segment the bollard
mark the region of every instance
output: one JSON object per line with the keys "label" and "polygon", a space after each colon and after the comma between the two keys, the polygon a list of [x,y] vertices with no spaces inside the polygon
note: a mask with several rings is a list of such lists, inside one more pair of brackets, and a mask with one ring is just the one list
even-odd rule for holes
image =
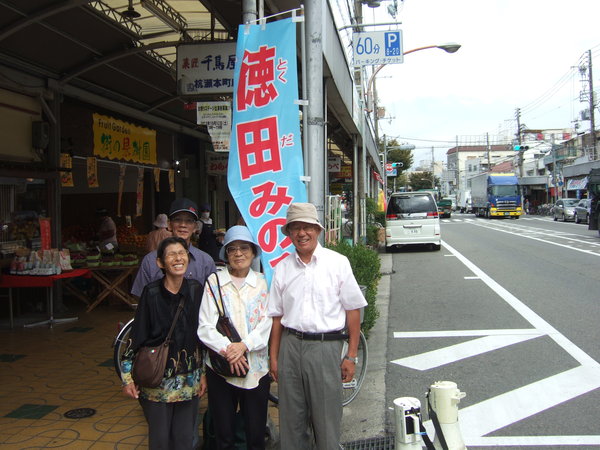
{"label": "bollard", "polygon": [[423,444],[419,431],[419,424],[421,403],[417,398],[407,397],[402,397],[394,399],[395,422],[396,426],[395,445],[395,450],[400,450],[421,449]]}
{"label": "bollard", "polygon": [[435,418],[432,416],[437,416],[437,420],[439,424],[439,430],[436,425],[436,433],[434,443],[435,448],[443,448],[439,434],[441,430],[448,450],[459,450],[466,449],[461,433],[458,421],[458,402],[467,395],[458,389],[456,383],[449,381],[440,381],[431,385],[428,397],[429,415],[435,424]]}

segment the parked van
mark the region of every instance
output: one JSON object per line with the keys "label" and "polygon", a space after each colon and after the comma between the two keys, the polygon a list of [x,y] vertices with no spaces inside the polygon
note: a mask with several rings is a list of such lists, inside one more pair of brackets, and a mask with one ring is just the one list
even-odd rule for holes
{"label": "parked van", "polygon": [[393,248],[411,244],[430,244],[434,250],[441,250],[441,239],[440,224],[437,205],[431,193],[427,192],[401,192],[390,195],[386,216],[386,251],[391,251]]}

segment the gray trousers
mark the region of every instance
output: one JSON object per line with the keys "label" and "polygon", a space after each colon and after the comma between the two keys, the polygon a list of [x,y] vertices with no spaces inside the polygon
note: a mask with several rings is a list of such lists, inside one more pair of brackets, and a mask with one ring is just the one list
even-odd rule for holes
{"label": "gray trousers", "polygon": [[310,431],[310,425],[314,431],[314,438],[318,450],[338,450],[341,432],[342,408],[341,357],[343,340],[325,341],[316,341],[302,340],[290,334],[284,329],[282,335],[278,361],[278,387],[281,448],[287,450],[305,450],[312,447],[313,438]]}
{"label": "gray trousers", "polygon": [[199,397],[195,396],[192,400],[171,403],[150,401],[140,398],[139,402],[142,407],[148,426],[149,450],[175,450],[192,449],[194,436],[197,432],[194,427],[199,410]]}

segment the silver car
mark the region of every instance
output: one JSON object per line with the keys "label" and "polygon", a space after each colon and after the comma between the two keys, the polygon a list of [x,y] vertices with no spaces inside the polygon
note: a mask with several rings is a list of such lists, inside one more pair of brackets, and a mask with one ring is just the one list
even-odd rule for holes
{"label": "silver car", "polygon": [[579,223],[583,222],[585,223],[589,223],[589,219],[591,207],[591,199],[581,199],[578,203],[574,209],[574,222]]}
{"label": "silver car", "polygon": [[560,218],[563,222],[569,220],[574,220],[574,213],[575,207],[579,201],[578,199],[565,198],[563,199],[559,199],[555,204],[553,210],[553,216],[555,222]]}

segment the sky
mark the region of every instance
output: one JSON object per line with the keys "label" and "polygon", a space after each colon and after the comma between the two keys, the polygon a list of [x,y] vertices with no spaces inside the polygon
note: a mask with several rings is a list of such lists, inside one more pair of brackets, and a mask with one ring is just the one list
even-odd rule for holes
{"label": "sky", "polygon": [[[405,56],[404,63],[386,66],[377,74],[376,83],[380,106],[386,107],[386,119],[379,121],[380,133],[415,145],[414,161],[431,160],[431,149],[433,145],[436,160],[446,160],[446,151],[455,145],[457,136],[460,144],[484,143],[486,132],[492,137],[516,133],[515,110],[521,108],[521,124],[530,129],[572,128],[574,120],[587,105],[579,101],[581,78],[577,69],[588,50],[592,50],[593,81],[597,92],[600,88],[600,0],[456,0],[400,0],[396,20],[402,22],[403,52],[419,47],[454,42],[462,45],[458,52],[450,54],[438,49],[422,50]],[[364,8],[364,23],[390,22],[394,19],[385,12],[392,0],[383,0],[379,8]],[[590,121],[581,121],[579,131],[589,131]],[[390,27],[370,28],[382,31]]]}

